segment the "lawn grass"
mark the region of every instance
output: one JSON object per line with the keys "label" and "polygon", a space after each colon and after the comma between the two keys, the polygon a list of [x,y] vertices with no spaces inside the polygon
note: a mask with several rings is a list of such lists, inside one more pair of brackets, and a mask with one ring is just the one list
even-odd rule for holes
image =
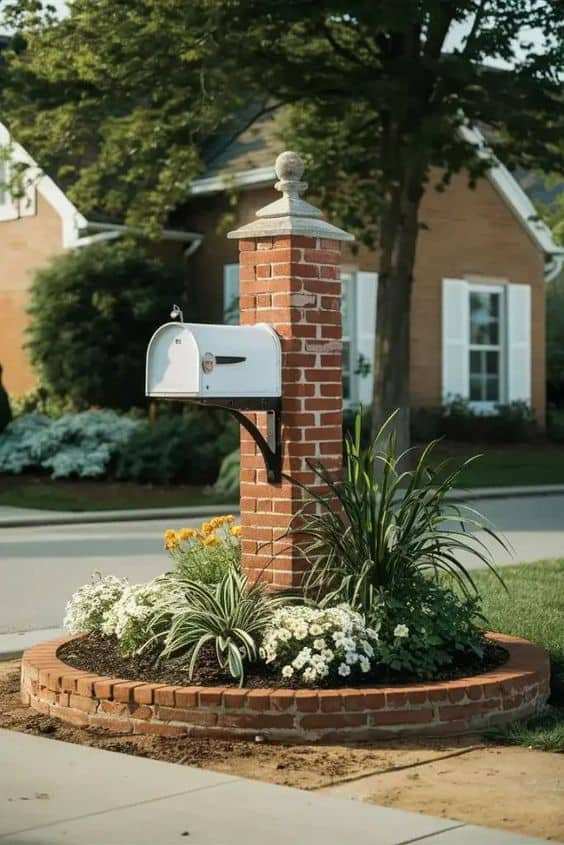
{"label": "lawn grass", "polygon": [[452,457],[460,462],[469,457],[479,455],[463,472],[458,486],[471,488],[478,487],[564,484],[564,447],[549,443],[531,444],[513,444],[505,446],[444,441],[436,447],[436,458]]}
{"label": "lawn grass", "polygon": [[52,480],[45,477],[23,476],[0,476],[0,506],[4,506],[59,511],[86,511],[201,506],[226,503],[225,498],[206,494],[203,487],[180,485],[169,486],[159,485],[143,485],[130,482],[116,482],[85,480]]}
{"label": "lawn grass", "polygon": [[549,652],[552,674],[550,707],[541,716],[491,731],[488,736],[496,741],[555,751],[564,752],[564,558],[560,559],[503,568],[502,573],[508,592],[504,590],[492,573],[486,572],[473,573],[483,598],[483,610],[490,630],[526,638],[544,647]]}

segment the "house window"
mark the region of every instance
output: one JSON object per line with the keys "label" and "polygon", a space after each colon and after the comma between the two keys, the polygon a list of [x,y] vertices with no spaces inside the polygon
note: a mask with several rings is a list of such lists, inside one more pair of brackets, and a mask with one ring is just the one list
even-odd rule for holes
{"label": "house window", "polygon": [[[346,406],[360,403],[368,405],[372,402],[373,363],[377,288],[378,278],[377,273],[349,270],[342,272],[342,333],[343,399]],[[223,284],[223,307],[224,323],[236,325],[239,321],[239,264],[224,265]]]}
{"label": "house window", "polygon": [[469,291],[469,389],[468,393],[470,402],[499,404],[505,401],[503,356],[505,349],[503,314],[503,290],[486,286],[470,286]]}
{"label": "house window", "polygon": [[463,279],[450,278],[443,280],[442,311],[442,369],[443,401],[447,403],[456,397],[461,397],[471,402],[477,410],[488,413],[495,412],[498,405],[518,401],[530,404],[532,395],[532,319],[531,286],[527,284],[476,284]]}

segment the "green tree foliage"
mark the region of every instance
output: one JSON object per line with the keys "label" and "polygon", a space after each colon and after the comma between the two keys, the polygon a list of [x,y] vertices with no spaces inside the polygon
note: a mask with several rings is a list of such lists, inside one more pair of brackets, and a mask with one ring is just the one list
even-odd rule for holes
{"label": "green tree foliage", "polygon": [[200,152],[203,145],[243,102],[229,82],[231,61],[218,56],[213,2],[180,3],[176,0],[96,0],[74,0],[68,16],[58,21],[39,0],[19,0],[8,6],[8,19],[17,32],[10,54],[12,62],[5,84],[3,110],[18,141],[35,153],[43,168],[61,179],[83,211],[102,210],[154,234],[172,211],[185,201],[190,180],[202,171]]}
{"label": "green tree foliage", "polygon": [[43,385],[56,395],[69,397],[78,408],[92,405],[120,409],[143,406],[144,402],[144,379],[145,357],[148,340],[166,315],[168,304],[183,299],[184,283],[182,272],[167,267],[158,259],[148,256],[141,247],[125,243],[94,245],[71,251],[55,258],[48,267],[37,272],[31,285],[29,343],[31,359]]}
{"label": "green tree foliage", "polygon": [[[454,172],[466,170],[472,183],[497,153],[507,165],[562,172],[564,162],[561,78],[564,71],[564,25],[561,0],[284,0],[193,0],[188,4],[170,0],[73,0],[68,19],[55,23],[38,15],[39,0],[24,0],[16,5],[26,58],[14,59],[3,107],[18,138],[31,145],[45,167],[53,167],[73,184],[73,196],[84,204],[126,214],[130,221],[157,224],[186,197],[188,181],[201,169],[202,151],[227,127],[235,105],[252,102],[290,107],[289,125],[283,140],[309,156],[308,178],[325,208],[337,221],[378,245],[379,258],[374,427],[398,407],[404,439],[408,439],[410,306],[422,194],[431,183],[443,190]],[[476,125],[488,125],[492,149],[478,150],[463,131]]]}

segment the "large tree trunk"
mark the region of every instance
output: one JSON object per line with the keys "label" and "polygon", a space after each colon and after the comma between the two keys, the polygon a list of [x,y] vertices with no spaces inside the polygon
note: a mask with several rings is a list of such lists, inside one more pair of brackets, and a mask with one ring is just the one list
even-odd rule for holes
{"label": "large tree trunk", "polygon": [[[416,155],[411,162],[406,162],[392,152],[395,161],[389,170],[397,176],[390,185],[380,220],[380,267],[377,302],[377,318],[374,360],[375,364],[373,406],[373,436],[392,413],[396,412],[390,431],[395,431],[399,453],[405,451],[410,445],[410,359],[411,295],[418,231],[418,213],[424,187],[425,171]],[[387,140],[392,146],[401,144],[401,139],[392,137]]]}

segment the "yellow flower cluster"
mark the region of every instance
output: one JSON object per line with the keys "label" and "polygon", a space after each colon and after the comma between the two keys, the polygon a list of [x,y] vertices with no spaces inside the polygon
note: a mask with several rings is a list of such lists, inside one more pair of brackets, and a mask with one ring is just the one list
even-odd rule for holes
{"label": "yellow flower cluster", "polygon": [[215,517],[211,520],[202,524],[202,534],[209,535],[220,527],[224,525],[231,525],[234,521],[234,517],[231,515],[227,515],[225,516],[221,516]]}
{"label": "yellow flower cluster", "polygon": [[222,541],[221,538],[217,536],[215,532],[219,529],[224,526],[228,529],[231,536],[238,538],[241,533],[241,526],[234,525],[234,517],[231,515],[213,517],[209,522],[204,522],[200,529],[184,528],[179,531],[172,529],[166,530],[164,534],[165,545],[165,549],[169,551],[173,550],[179,547],[183,541],[194,539],[201,542],[204,546],[211,547],[219,546]]}
{"label": "yellow flower cluster", "polygon": [[165,548],[167,550],[172,550],[176,548],[179,544],[179,539],[176,531],[169,529],[164,532]]}

